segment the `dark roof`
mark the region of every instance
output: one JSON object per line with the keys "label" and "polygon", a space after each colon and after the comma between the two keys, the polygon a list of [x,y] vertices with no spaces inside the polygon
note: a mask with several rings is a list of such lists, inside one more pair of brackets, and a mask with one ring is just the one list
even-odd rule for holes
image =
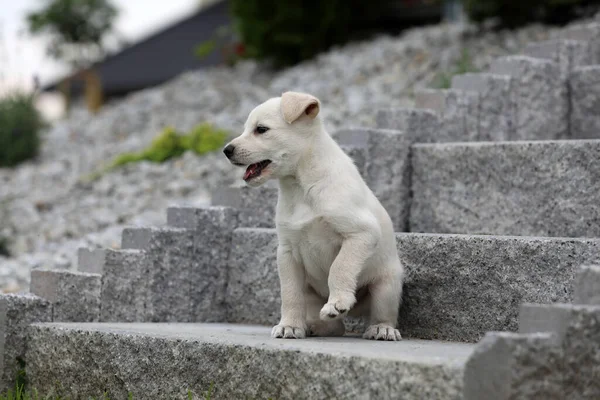
{"label": "dark roof", "polygon": [[[103,60],[96,63],[93,67],[100,77],[104,93],[108,96],[121,94],[160,84],[186,71],[221,64],[223,60],[222,55],[216,50],[202,60],[194,56],[194,48],[199,44],[211,38],[217,28],[230,23],[227,1],[222,1],[202,9],[192,15],[115,54],[108,56]],[[64,77],[42,88],[46,91],[55,90]],[[82,90],[83,84],[79,81],[74,81],[71,90],[77,92]]]}

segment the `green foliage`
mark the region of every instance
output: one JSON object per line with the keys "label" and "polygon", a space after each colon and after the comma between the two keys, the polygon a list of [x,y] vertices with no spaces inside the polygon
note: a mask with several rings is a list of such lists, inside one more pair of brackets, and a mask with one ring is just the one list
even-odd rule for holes
{"label": "green foliage", "polygon": [[39,134],[43,126],[42,119],[34,104],[34,100],[33,96],[22,93],[14,93],[0,100],[0,167],[9,167],[14,166],[23,161],[33,158],[37,155],[40,144]]}
{"label": "green foliage", "polygon": [[271,59],[278,66],[290,65],[312,57],[334,45],[341,44],[350,40],[357,24],[376,19],[390,0],[373,0],[366,2],[362,0],[335,0],[308,2],[301,0],[232,0],[230,4],[236,30],[245,46],[245,55],[250,58]]}
{"label": "green foliage", "polygon": [[490,18],[497,17],[502,25],[509,27],[515,27],[534,22],[551,23],[564,23],[581,16],[587,11],[600,6],[600,0],[486,0],[463,0],[466,12],[473,21],[480,22]]}
{"label": "green foliage", "polygon": [[437,89],[447,89],[451,87],[452,79],[455,75],[459,75],[461,74],[479,72],[477,68],[474,66],[472,58],[468,50],[463,48],[460,58],[457,63],[455,67],[450,71],[443,72],[438,74],[434,80],[431,86]]}
{"label": "green foliage", "polygon": [[48,53],[53,57],[77,65],[90,61],[102,55],[104,50],[103,39],[113,28],[114,22],[118,12],[109,0],[45,0],[46,4],[42,8],[27,15],[27,23],[31,34],[38,34],[49,35],[51,40],[48,46]]}
{"label": "green foliage", "polygon": [[209,54],[213,52],[216,46],[215,40],[207,40],[196,46],[194,50],[194,55],[199,58],[202,59],[208,56]]}

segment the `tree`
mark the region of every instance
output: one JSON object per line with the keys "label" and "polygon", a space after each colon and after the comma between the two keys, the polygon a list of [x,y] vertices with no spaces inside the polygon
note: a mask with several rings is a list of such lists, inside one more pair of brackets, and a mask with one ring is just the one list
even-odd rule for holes
{"label": "tree", "polygon": [[28,30],[35,35],[45,34],[50,36],[50,41],[47,49],[50,56],[54,58],[68,63],[75,67],[83,67],[102,57],[106,51],[105,41],[108,35],[112,30],[118,11],[109,0],[45,0],[46,4],[42,8],[27,15]]}

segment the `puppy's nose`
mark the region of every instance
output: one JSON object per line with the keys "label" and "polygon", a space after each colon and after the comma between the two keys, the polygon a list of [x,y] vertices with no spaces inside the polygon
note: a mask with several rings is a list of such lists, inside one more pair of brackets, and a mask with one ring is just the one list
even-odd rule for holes
{"label": "puppy's nose", "polygon": [[231,158],[233,155],[235,148],[235,146],[230,144],[226,146],[223,151],[227,158]]}

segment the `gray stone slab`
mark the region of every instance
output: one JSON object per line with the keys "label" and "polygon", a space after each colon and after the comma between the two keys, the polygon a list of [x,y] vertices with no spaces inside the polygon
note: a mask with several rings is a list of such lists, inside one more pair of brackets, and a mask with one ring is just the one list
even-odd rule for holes
{"label": "gray stone slab", "polygon": [[491,72],[495,74],[508,75],[515,79],[516,123],[515,132],[517,140],[547,140],[568,138],[568,107],[567,86],[562,78],[559,64],[551,61],[524,56],[509,56],[499,58],[492,63]]}
{"label": "gray stone slab", "polygon": [[376,119],[376,127],[379,129],[387,129],[401,131],[406,134],[411,143],[426,143],[445,142],[454,141],[446,135],[446,130],[442,129],[440,119],[433,110],[420,109],[396,108],[394,109],[385,109],[377,110]]}
{"label": "gray stone slab", "polygon": [[513,88],[515,80],[509,76],[484,73],[470,73],[468,74],[458,75],[453,78],[452,87],[457,89],[479,93],[478,107],[479,106],[478,114],[477,141],[497,141],[510,140],[515,136],[516,114],[516,103],[513,98],[517,90]]}
{"label": "gray stone slab", "polygon": [[462,368],[473,347],[469,345],[422,341],[379,342],[353,338],[312,338],[304,340],[276,340],[270,338],[270,328],[239,325],[173,324],[89,324],[83,325],[35,325],[31,330],[30,363],[28,369],[32,385],[46,392],[59,380],[67,391],[63,394],[78,398],[88,398],[106,390],[111,398],[126,398],[130,391],[134,398],[185,398],[189,389],[194,398],[203,398],[209,387],[213,386],[212,398],[340,399],[344,398],[375,399],[400,398],[410,400],[460,399],[462,388]]}
{"label": "gray stone slab", "polygon": [[212,205],[230,207],[235,209],[239,212],[238,217],[238,226],[249,227],[257,227],[270,228],[275,226],[275,217],[278,194],[278,188],[273,183],[270,185],[252,188],[253,187],[228,187],[220,188],[212,193]]}
{"label": "gray stone slab", "polygon": [[149,322],[194,322],[191,297],[192,286],[196,284],[194,266],[195,250],[194,231],[185,229],[173,228],[150,228],[151,232],[147,247],[144,249],[146,254],[145,260],[147,264],[147,283],[146,314]]}
{"label": "gray stone slab", "polygon": [[238,211],[227,207],[193,208],[173,207],[168,210],[168,221],[171,225],[192,228],[194,255],[191,261],[190,289],[189,293],[191,318],[193,322],[219,322],[226,320],[226,312],[225,297],[227,281],[229,255],[231,250],[232,237],[233,231],[239,224],[240,217]]}
{"label": "gray stone slab", "polygon": [[600,305],[600,265],[590,265],[581,267],[578,271],[575,280],[574,296],[573,303],[577,304]]}
{"label": "gray stone slab", "polygon": [[589,67],[581,67],[574,70],[570,77],[570,90],[571,102],[570,125],[571,137],[578,139],[585,139],[600,138],[600,66],[593,66]]}
{"label": "gray stone slab", "polygon": [[[404,337],[471,342],[478,341],[487,330],[517,330],[520,302],[566,302],[572,300],[572,288],[575,272],[581,264],[600,258],[600,240],[418,234],[397,234],[399,256],[407,270],[403,300],[398,325]],[[239,229],[234,232],[227,290],[228,317],[230,322],[256,323],[268,325],[277,323],[280,315],[280,294],[276,263],[277,238],[274,229]]]}
{"label": "gray stone slab", "polygon": [[52,322],[52,305],[46,300],[30,294],[22,295],[16,295],[10,294],[6,295],[0,294],[0,393],[15,387],[17,374],[23,367],[27,361],[26,356],[27,345],[26,330],[31,323],[38,322]]}
{"label": "gray stone slab", "polygon": [[143,322],[149,320],[146,310],[146,300],[148,293],[148,287],[149,265],[143,251],[139,250],[123,249],[125,250],[106,250],[103,268],[101,299],[101,322]]}
{"label": "gray stone slab", "polygon": [[590,47],[590,64],[600,64],[600,23],[596,22],[595,23],[581,24],[570,27],[564,30],[563,35],[564,38],[574,40],[583,41],[588,43]]}
{"label": "gray stone slab", "polygon": [[547,334],[528,335],[498,332],[489,332],[475,349],[466,364],[464,375],[464,400],[475,400],[545,399],[550,400],[563,400],[570,397],[564,397],[563,376],[561,372],[561,362],[562,356],[559,349],[554,347],[551,335]]}
{"label": "gray stone slab", "polygon": [[122,230],[122,238],[121,249],[135,249],[140,250],[144,249],[149,245],[149,241],[151,236],[151,228],[147,227],[129,227]]}
{"label": "gray stone slab", "polygon": [[475,92],[453,89],[436,90],[434,89],[423,89],[415,93],[415,104],[417,108],[431,109],[440,116],[442,134],[446,139],[446,141],[475,141],[479,140],[478,122],[479,114],[479,94]]}
{"label": "gray stone slab", "polygon": [[525,55],[552,61],[560,65],[562,78],[566,80],[570,74],[576,67],[593,64],[590,45],[588,41],[559,39],[552,39],[546,41],[531,43],[525,48]]}
{"label": "gray stone slab", "polygon": [[563,355],[560,368],[555,368],[562,373],[563,381],[563,393],[561,398],[580,398],[591,399],[600,398],[600,349],[600,306],[586,305],[556,304],[551,305],[543,304],[526,304],[522,306],[520,322],[520,330],[525,333],[533,333],[545,331],[553,333],[557,338],[559,347]]}
{"label": "gray stone slab", "polygon": [[412,153],[412,201],[409,230],[418,232],[457,233],[570,237],[600,237],[600,204],[597,200],[600,189],[600,141],[536,141],[531,142],[474,143],[460,144],[414,145]]}
{"label": "gray stone slab", "polygon": [[367,154],[367,148],[355,145],[344,144],[340,144],[341,149],[351,158],[361,175],[366,181],[367,177],[366,172]]}
{"label": "gray stone slab", "polygon": [[78,271],[83,272],[101,274],[103,273],[103,270],[105,258],[105,249],[98,249],[78,248]]}
{"label": "gray stone slab", "polygon": [[61,270],[46,270],[36,269],[31,271],[31,278],[30,289],[31,293],[52,302],[52,320],[56,322],[98,322],[100,317],[101,275],[81,272],[76,272]]}
{"label": "gray stone slab", "polygon": [[410,206],[410,141],[404,133],[400,131],[385,129],[354,128],[341,130],[338,134],[343,141],[359,143],[364,140],[368,155],[366,165],[366,182],[387,211],[392,220],[396,231],[406,231]]}

